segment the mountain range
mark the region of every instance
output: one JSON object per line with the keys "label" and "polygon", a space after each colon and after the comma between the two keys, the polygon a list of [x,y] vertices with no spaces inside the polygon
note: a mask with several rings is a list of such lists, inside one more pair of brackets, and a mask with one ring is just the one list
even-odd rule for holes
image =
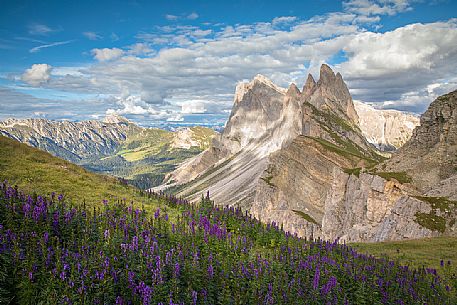
{"label": "mountain range", "polygon": [[95,120],[78,122],[64,121],[53,121],[45,119],[10,119],[0,122],[0,134],[43,150],[98,173],[110,174],[127,179],[131,183],[143,189],[157,185],[161,183],[166,173],[172,170],[185,159],[195,155],[207,148],[212,137],[217,133],[209,128],[203,127],[181,128],[173,132],[155,128],[143,128],[124,118],[116,115],[109,115],[102,121]]}

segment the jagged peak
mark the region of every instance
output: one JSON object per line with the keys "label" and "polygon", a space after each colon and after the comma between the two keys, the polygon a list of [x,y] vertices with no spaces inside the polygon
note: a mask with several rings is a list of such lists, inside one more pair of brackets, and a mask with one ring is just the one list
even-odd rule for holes
{"label": "jagged peak", "polygon": [[320,74],[319,83],[322,84],[328,84],[334,82],[336,78],[335,74],[331,68],[326,64],[322,64],[320,68]]}
{"label": "jagged peak", "polygon": [[274,84],[272,80],[265,76],[261,74],[258,74],[253,78],[252,83],[259,82],[268,86],[276,90],[277,91],[285,93],[283,92],[287,91],[283,88]]}
{"label": "jagged peak", "polygon": [[287,95],[300,95],[301,93],[299,89],[298,88],[295,83],[291,83],[287,91]]}
{"label": "jagged peak", "polygon": [[276,85],[267,77],[261,74],[257,74],[250,82],[241,82],[237,84],[235,94],[235,102],[238,102],[242,100],[243,96],[257,84],[259,83],[267,86],[273,89],[278,92],[285,94],[286,93],[286,89]]}
{"label": "jagged peak", "polygon": [[302,91],[304,95],[310,95],[314,89],[316,85],[316,83],[312,75],[310,74],[309,73],[305,84]]}

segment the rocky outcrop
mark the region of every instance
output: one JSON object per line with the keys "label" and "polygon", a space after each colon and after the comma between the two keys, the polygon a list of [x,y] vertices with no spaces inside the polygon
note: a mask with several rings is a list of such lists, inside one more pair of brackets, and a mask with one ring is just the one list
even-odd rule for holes
{"label": "rocky outcrop", "polygon": [[399,240],[438,236],[443,233],[433,228],[428,228],[420,224],[417,217],[418,213],[430,214],[432,208],[428,203],[417,199],[413,196],[414,190],[402,184],[395,180],[389,181],[373,174],[363,173],[359,175],[350,175],[339,170],[335,170],[332,188],[326,197],[325,212],[322,222],[322,238],[333,240],[338,238],[342,241],[352,242],[371,241]]}
{"label": "rocky outcrop", "polygon": [[379,110],[367,104],[355,101],[354,105],[359,118],[359,125],[362,132],[365,137],[369,142],[382,151],[394,151],[402,146],[411,138],[414,128],[419,125],[419,117],[414,115],[394,110]]}
{"label": "rocky outcrop", "polygon": [[456,188],[451,186],[452,182],[457,180],[457,90],[448,94],[441,96],[435,100],[421,117],[419,127],[415,129],[411,138],[383,167],[385,171],[400,172],[406,172],[413,180],[414,184],[418,186],[423,192],[429,192],[435,196],[455,196]]}

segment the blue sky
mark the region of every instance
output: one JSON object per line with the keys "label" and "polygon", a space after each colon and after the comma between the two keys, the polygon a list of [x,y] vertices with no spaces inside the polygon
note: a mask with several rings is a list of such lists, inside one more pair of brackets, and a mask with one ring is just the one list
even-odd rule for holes
{"label": "blue sky", "polygon": [[41,117],[77,120],[100,118],[109,113],[121,114],[143,125],[167,122],[222,124],[229,115],[236,83],[250,79],[258,73],[266,75],[282,87],[294,82],[301,86],[309,72],[318,78],[319,65],[325,62],[341,73],[347,82],[354,99],[373,104],[381,108],[391,108],[421,113],[436,96],[457,88],[457,1],[361,0],[329,1],[136,1],[2,1],[0,13],[0,119],[8,117]]}

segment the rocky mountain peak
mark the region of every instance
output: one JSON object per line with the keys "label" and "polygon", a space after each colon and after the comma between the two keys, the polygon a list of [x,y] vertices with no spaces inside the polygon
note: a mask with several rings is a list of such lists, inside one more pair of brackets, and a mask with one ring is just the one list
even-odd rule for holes
{"label": "rocky mountain peak", "polygon": [[421,116],[420,123],[420,127],[416,129],[412,138],[408,144],[411,146],[420,146],[424,148],[432,148],[439,143],[443,144],[448,143],[457,143],[457,90],[439,97],[434,101],[430,105],[426,112]]}
{"label": "rocky mountain peak", "polygon": [[270,79],[265,76],[261,74],[257,74],[251,81],[247,82],[240,82],[236,87],[234,100],[235,104],[243,100],[244,95],[249,92],[253,90],[256,87],[263,87],[267,88],[272,89],[277,92],[283,94],[286,92],[286,89],[280,87],[273,83]]}
{"label": "rocky mountain peak", "polygon": [[354,126],[358,126],[358,116],[355,110],[351,95],[340,73],[335,74],[331,68],[327,64],[322,64],[320,71],[320,77],[318,82],[314,83],[312,76],[308,76],[308,79],[303,90],[305,99],[318,109],[325,108],[329,109],[336,114]]}
{"label": "rocky mountain peak", "polygon": [[316,83],[312,75],[310,74],[309,73],[305,84],[303,88],[302,93],[306,96],[310,96],[313,92],[316,86]]}
{"label": "rocky mountain peak", "polygon": [[105,117],[102,122],[108,124],[115,124],[124,123],[128,124],[131,123],[128,119],[120,115],[113,113],[115,114],[107,114]]}
{"label": "rocky mountain peak", "polygon": [[336,77],[332,69],[326,64],[322,64],[320,68],[320,75],[318,83],[318,85],[332,85],[335,83]]}
{"label": "rocky mountain peak", "polygon": [[286,94],[289,96],[299,96],[301,93],[299,89],[298,88],[295,83],[291,83],[288,89]]}

